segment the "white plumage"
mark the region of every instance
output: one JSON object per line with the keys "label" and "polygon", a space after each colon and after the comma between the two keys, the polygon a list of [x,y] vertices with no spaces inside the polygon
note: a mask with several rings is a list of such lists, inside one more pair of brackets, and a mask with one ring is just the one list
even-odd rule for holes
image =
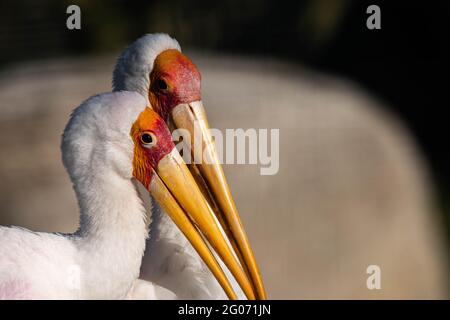
{"label": "white plumage", "polygon": [[132,179],[133,142],[129,134],[132,123],[146,106],[146,101],[138,93],[120,92],[100,95],[90,98],[75,110],[65,130],[62,141],[63,162],[71,178],[80,208],[80,229],[74,234],[53,234],[31,231],[16,227],[0,227],[0,299],[116,299],[125,297],[138,275],[147,235],[145,220],[145,210]]}

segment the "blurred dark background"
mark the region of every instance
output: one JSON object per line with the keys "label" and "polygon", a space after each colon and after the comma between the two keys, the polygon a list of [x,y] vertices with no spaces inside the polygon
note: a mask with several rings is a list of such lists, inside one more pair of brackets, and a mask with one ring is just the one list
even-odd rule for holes
{"label": "blurred dark background", "polygon": [[[443,1],[370,1],[348,0],[248,1],[125,1],[22,1],[2,1],[0,5],[0,69],[17,62],[37,59],[117,51],[144,33],[157,31],[166,32],[177,38],[183,46],[223,52],[275,57],[312,66],[313,68],[352,79],[385,101],[411,130],[431,166],[433,178],[438,187],[439,203],[446,214],[447,224],[450,227],[450,154],[446,142],[448,132],[447,117],[447,90],[448,78],[445,72],[449,55],[445,43],[450,38],[447,30],[449,14],[447,2]],[[67,16],[66,9],[69,4],[79,4],[82,14],[82,31],[68,30],[65,26]],[[366,25],[366,7],[371,4],[378,4],[381,9],[382,30],[367,30]]]}

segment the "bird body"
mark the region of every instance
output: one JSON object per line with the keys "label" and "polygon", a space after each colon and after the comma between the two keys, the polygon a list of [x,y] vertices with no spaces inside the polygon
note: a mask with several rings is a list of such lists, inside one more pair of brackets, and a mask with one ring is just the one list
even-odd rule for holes
{"label": "bird body", "polygon": [[[0,268],[0,299],[50,299],[60,298],[65,299],[76,298],[76,294],[71,293],[68,287],[65,287],[69,283],[63,280],[68,278],[71,267],[77,265],[77,256],[75,244],[67,237],[57,234],[39,233],[16,227],[0,227],[0,237],[2,244],[0,247],[0,255],[1,259]],[[48,279],[48,274],[52,275],[52,279]],[[61,253],[56,256],[55,251]]]}

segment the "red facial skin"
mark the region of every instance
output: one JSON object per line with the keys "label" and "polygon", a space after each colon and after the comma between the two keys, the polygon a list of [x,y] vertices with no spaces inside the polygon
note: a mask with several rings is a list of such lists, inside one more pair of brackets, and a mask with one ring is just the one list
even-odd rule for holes
{"label": "red facial skin", "polygon": [[[163,119],[157,115],[154,111],[147,107],[139,116],[135,123],[133,125],[130,134],[135,144],[133,164],[133,176],[137,179],[148,189],[150,185],[152,176],[157,167],[160,160],[172,151],[175,146],[172,140],[172,137]],[[141,140],[141,136],[145,133],[151,133],[155,139],[154,142],[150,147],[146,147]]]}
{"label": "red facial skin", "polygon": [[[190,59],[177,50],[173,49],[169,49],[159,54],[155,60],[153,70],[150,75],[149,100],[154,110],[167,122],[170,113],[174,107],[181,103],[189,103],[195,101],[201,100],[201,76],[197,68]],[[161,88],[161,80],[167,85],[167,89]]]}

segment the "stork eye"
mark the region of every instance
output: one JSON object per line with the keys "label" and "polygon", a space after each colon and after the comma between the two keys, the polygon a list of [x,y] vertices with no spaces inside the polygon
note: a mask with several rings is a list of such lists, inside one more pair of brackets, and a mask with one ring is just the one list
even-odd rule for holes
{"label": "stork eye", "polygon": [[166,81],[162,80],[164,79],[159,79],[157,82],[158,89],[162,90],[166,90],[168,89],[168,85],[167,85]]}
{"label": "stork eye", "polygon": [[156,138],[153,133],[147,132],[145,132],[141,134],[140,139],[143,146],[148,148],[154,146],[156,142]]}

